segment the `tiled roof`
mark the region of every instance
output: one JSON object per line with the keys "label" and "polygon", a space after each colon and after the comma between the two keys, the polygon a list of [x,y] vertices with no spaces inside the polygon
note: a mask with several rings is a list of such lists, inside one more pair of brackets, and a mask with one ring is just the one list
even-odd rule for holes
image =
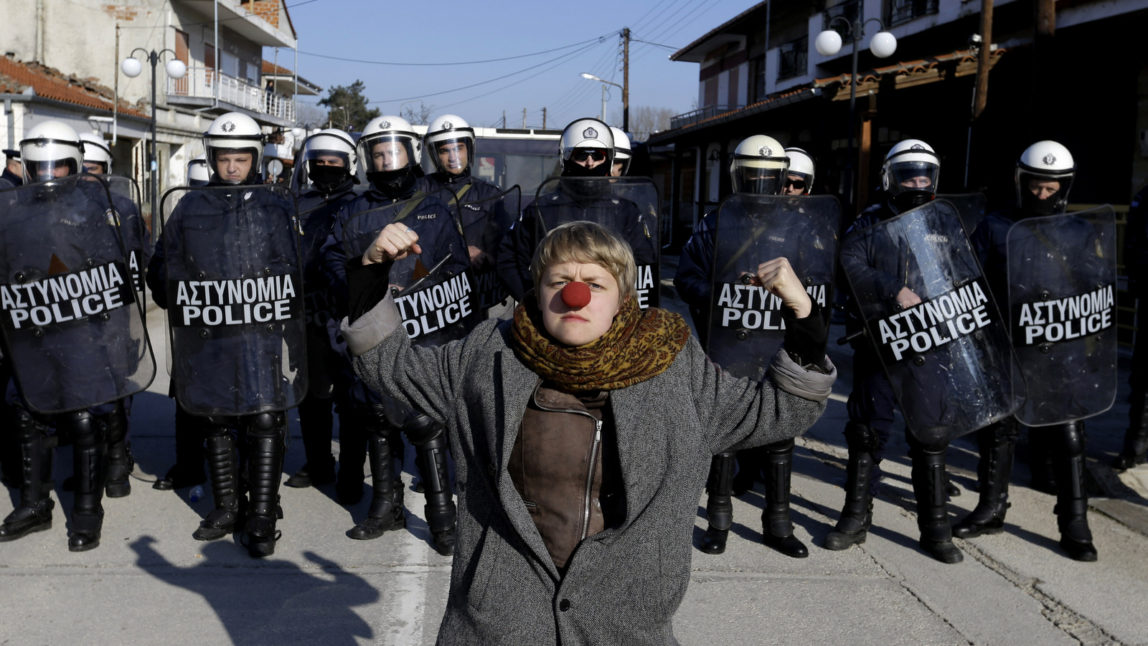
{"label": "tiled roof", "polygon": [[[895,88],[903,88],[942,80],[948,75],[960,77],[976,74],[978,55],[967,48],[927,58],[900,62],[890,65],[858,72],[856,95],[861,96],[875,91],[883,78],[892,77]],[[843,100],[849,98],[850,73],[815,79],[810,86],[823,90],[835,88],[837,93],[827,93],[826,96],[832,100]],[[1003,48],[994,48],[991,53],[989,59],[990,68],[996,65],[1007,50]]]}
{"label": "tiled roof", "polygon": [[[7,56],[0,56],[0,94],[20,94],[30,87],[37,96],[108,113],[113,111],[113,92],[108,88],[97,83],[92,79],[81,79],[74,76],[68,76],[56,69],[34,62],[21,62]],[[120,100],[118,112],[143,118],[151,117],[130,103]]]}

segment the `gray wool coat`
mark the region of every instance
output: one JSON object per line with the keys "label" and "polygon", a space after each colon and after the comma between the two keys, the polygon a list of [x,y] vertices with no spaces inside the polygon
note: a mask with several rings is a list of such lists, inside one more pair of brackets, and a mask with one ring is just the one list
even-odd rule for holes
{"label": "gray wool coat", "polygon": [[725,449],[770,443],[796,436],[813,424],[823,411],[836,371],[827,357],[818,371],[799,368],[783,351],[775,358],[768,380],[758,383],[732,377],[708,360],[696,339],[692,338],[665,372],[648,380],[610,393],[610,410],[614,421],[624,486],[625,516],[621,525],[584,539],[571,557],[564,578],[558,572],[506,468],[530,394],[540,380],[508,347],[509,321],[485,321],[463,340],[434,348],[412,347],[390,295],[350,326],[344,319],[343,331],[360,377],[374,389],[405,401],[445,423],[456,464],[458,526],[447,608],[438,633],[438,644],[530,644],[675,644],[671,622],[689,583],[693,529],[712,454]]}

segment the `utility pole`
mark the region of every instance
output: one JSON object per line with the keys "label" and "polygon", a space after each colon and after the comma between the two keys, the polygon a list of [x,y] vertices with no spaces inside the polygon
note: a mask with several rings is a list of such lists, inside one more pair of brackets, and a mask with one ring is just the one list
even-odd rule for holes
{"label": "utility pole", "polygon": [[543,106],[542,111],[542,130],[545,130],[547,125],[547,108]]}
{"label": "utility pole", "polygon": [[623,110],[623,119],[622,130],[629,133],[629,47],[631,35],[631,30],[627,27],[622,30],[623,46],[623,86],[622,90]]}
{"label": "utility pole", "polygon": [[522,110],[522,124],[521,128],[526,130],[527,118],[527,109],[525,106]]}

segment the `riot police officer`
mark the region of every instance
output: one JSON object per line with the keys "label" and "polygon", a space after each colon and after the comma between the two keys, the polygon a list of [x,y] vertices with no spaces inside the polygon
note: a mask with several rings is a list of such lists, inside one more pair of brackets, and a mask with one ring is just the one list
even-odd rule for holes
{"label": "riot police officer", "polygon": [[[329,331],[333,313],[320,256],[321,247],[327,241],[334,223],[336,213],[355,197],[354,187],[358,180],[353,174],[356,163],[354,140],[347,133],[336,129],[326,129],[313,134],[304,141],[292,179],[292,188],[297,197],[297,206],[303,231],[304,279],[307,311],[308,395],[298,407],[306,463],[285,482],[286,486],[299,488],[335,482],[335,460],[331,450],[333,421],[332,412],[339,375],[349,374],[350,368],[332,346]],[[349,414],[340,416],[344,435],[352,435],[354,422],[347,406],[339,408]]]}
{"label": "riot police officer", "polygon": [[807,195],[811,194],[815,171],[814,159],[804,150],[797,147],[787,147],[784,152],[789,161],[786,177],[782,189],[782,195]]}
{"label": "riot police officer", "polygon": [[[1027,219],[1064,213],[1076,168],[1070,150],[1055,141],[1046,140],[1036,142],[1024,150],[1017,162],[1014,178],[1017,200],[1015,208],[987,216],[978,227],[973,239],[997,299],[1015,309],[1012,269],[1009,262],[1015,243],[1014,226],[1024,226],[1034,221]],[[979,500],[974,510],[953,527],[954,535],[964,538],[1001,532],[1008,506],[1008,488],[1016,439],[1030,408],[1052,403],[1041,401],[1049,396],[1064,400],[1075,399],[1058,387],[1055,394],[1037,388],[1038,375],[1028,374],[1029,387],[1025,406],[1017,415],[980,430],[977,437],[980,454],[978,469]],[[1083,421],[1075,420],[1028,429],[1030,439],[1039,433],[1049,445],[1056,485],[1056,508],[1061,547],[1070,558],[1080,561],[1096,561],[1098,556],[1087,521],[1087,496],[1084,483],[1085,467],[1085,438]],[[1110,264],[1114,279],[1114,258],[1094,253],[1095,241],[1072,234],[1072,267],[1065,274],[1088,271],[1089,265]],[[1091,389],[1086,376],[1092,371],[1079,364],[1072,370],[1062,364],[1054,367],[1076,375],[1067,388]],[[1050,411],[1052,422],[1078,416],[1066,411]],[[1022,282],[1033,283],[1054,278],[1036,268],[1043,276],[1029,276]],[[1013,344],[1020,353],[1026,343],[1018,337],[1015,323]],[[1115,377],[1115,362],[1110,364],[1109,376]],[[1055,349],[1050,346],[1042,351],[1046,355]],[[1028,373],[1022,356],[1022,370]]]}
{"label": "riot police officer", "polygon": [[0,172],[0,179],[4,180],[12,186],[20,186],[23,182],[23,173],[22,164],[20,158],[20,151],[15,149],[4,149],[3,152],[5,156],[5,166],[2,172]]}
{"label": "riot police officer", "polygon": [[[301,270],[294,204],[286,190],[260,186],[259,172],[263,137],[259,126],[250,116],[232,112],[216,117],[203,136],[210,176],[209,185],[185,192],[170,213],[146,275],[157,305],[171,311],[173,367],[172,383],[178,405],[198,419],[205,438],[214,507],[192,535],[198,540],[215,540],[237,530],[252,557],[271,556],[279,536],[275,523],[281,514],[278,494],[286,441],[286,409],[296,405],[304,371]],[[237,287],[224,300],[210,301],[193,290],[203,279]],[[247,298],[247,284],[263,279],[272,303]],[[245,443],[247,497],[240,487],[236,440]]]}
{"label": "riot police officer", "polygon": [[[825,548],[832,550],[841,550],[865,541],[872,518],[872,484],[876,482],[883,449],[893,428],[894,393],[872,341],[862,338],[853,342],[853,387],[847,402],[849,419],[844,432],[848,448],[848,457],[844,507],[834,529],[825,537]],[[906,139],[894,145],[886,156],[881,172],[883,202],[866,208],[845,234],[861,233],[899,214],[932,201],[935,197],[940,167],[939,159],[932,147],[918,139]],[[951,529],[945,507],[946,497],[945,452],[948,439],[926,442],[907,432],[912,462],[912,482],[916,500],[921,547],[927,553],[946,564],[960,562],[964,556],[951,540]],[[895,250],[855,248],[851,254],[849,247],[842,245],[841,266],[850,277],[879,273],[897,276],[886,264],[897,262]],[[884,283],[898,308],[907,309],[921,302],[921,297],[904,282]],[[863,304],[854,299],[849,304],[849,327],[853,332],[860,328]]]}
{"label": "riot police officer", "polygon": [[475,132],[463,118],[452,114],[445,114],[432,119],[423,140],[436,171],[419,179],[423,191],[435,194],[450,207],[455,207],[460,219],[459,225],[466,240],[472,273],[479,286],[482,303],[480,309],[485,317],[506,318],[513,310],[506,291],[498,285],[494,264],[499,244],[518,214],[520,195],[517,187],[505,192],[495,184],[474,176],[471,168],[477,150]]}
{"label": "riot police officer", "polygon": [[614,157],[611,169],[610,175],[614,177],[620,177],[628,174],[633,154],[630,140],[627,134],[620,128],[611,126],[610,128],[614,143]]}
{"label": "riot police officer", "polygon": [[[736,485],[734,473],[735,451],[725,451],[714,455],[707,484],[707,527],[699,549],[706,553],[717,554],[724,552],[732,519],[732,495],[750,490],[756,474],[766,471],[765,505],[762,514],[763,541],[768,546],[790,557],[803,558],[808,556],[808,548],[794,536],[789,507],[789,496],[794,440],[787,441],[735,453],[739,467]],[[703,345],[711,348],[711,335],[718,333],[712,329],[709,310],[715,285],[714,266],[732,259],[716,257],[714,233],[721,208],[702,219],[683,248],[674,282],[679,294],[689,307]],[[737,145],[729,170],[734,195],[780,195],[790,163],[780,143],[772,137],[758,134],[748,137]],[[749,267],[765,258],[741,263]],[[801,277],[803,269],[795,264],[794,269]]]}
{"label": "riot police officer", "polygon": [[[128,266],[138,291],[143,292],[143,271],[150,255],[150,238],[147,234],[135,199],[134,182],[127,178],[109,178],[113,206],[118,216],[121,234],[128,256]],[[134,466],[128,435],[132,397],[115,402],[113,415],[101,416],[96,423],[103,423],[107,448],[106,494],[110,499],[130,495],[130,475]],[[84,132],[79,134],[83,151],[84,172],[107,177],[111,172],[113,160],[109,146],[98,134]]]}
{"label": "riot police officer", "polygon": [[[358,142],[359,162],[370,188],[350,202],[338,213],[329,239],[323,250],[324,264],[337,301],[336,316],[341,318],[348,311],[346,273],[347,249],[365,238],[369,243],[386,223],[401,222],[418,233],[424,253],[405,262],[393,273],[411,277],[435,274],[437,266],[428,268],[420,259],[424,256],[443,263],[444,274],[464,272],[469,264],[465,244],[449,207],[433,195],[419,189],[416,172],[422,152],[422,141],[407,121],[397,116],[381,116],[368,122]],[[368,437],[341,437],[340,466],[336,486],[340,501],[351,505],[362,496],[364,451],[370,460],[373,495],[367,518],[348,531],[348,537],[360,540],[375,539],[387,531],[405,527],[402,483],[393,463],[403,455],[400,430],[415,444],[418,466],[426,497],[426,517],[436,551],[445,555],[453,553],[456,512],[449,481],[444,429],[423,414],[379,398],[356,381],[356,419]]]}
{"label": "riot police officer", "polygon": [[[559,150],[562,166],[561,177],[548,180],[539,187],[535,200],[523,210],[522,215],[502,242],[497,259],[499,278],[515,300],[522,302],[531,283],[529,268],[536,246],[549,229],[562,223],[577,220],[597,221],[618,233],[632,247],[641,275],[647,274],[643,268],[658,267],[657,225],[651,226],[656,210],[648,216],[640,202],[656,202],[656,193],[650,184],[650,198],[643,197],[647,192],[641,182],[629,182],[624,178],[611,179],[615,153],[614,137],[609,126],[595,118],[581,118],[564,127]],[[639,284],[639,305],[645,308],[649,290]]]}
{"label": "riot police officer", "polygon": [[[18,218],[25,209],[34,209],[45,231],[26,231],[10,226],[6,232],[5,282],[48,279],[41,276],[83,273],[83,278],[106,289],[101,313],[70,300],[58,301],[51,317],[43,313],[30,325],[15,325],[23,314],[37,310],[15,304],[5,311],[6,355],[12,360],[16,375],[8,390],[8,401],[13,407],[23,460],[19,505],[0,525],[0,541],[13,540],[51,527],[53,502],[50,498],[52,449],[62,439],[73,443],[75,493],[68,542],[70,551],[86,551],[99,546],[103,518],[102,497],[105,489],[107,435],[122,433],[127,424],[121,400],[146,387],[155,371],[144,336],[135,336],[129,328],[143,325],[142,316],[134,302],[119,234],[109,226],[108,213],[113,207],[104,184],[79,176],[83,161],[80,138],[71,127],[58,121],[46,121],[31,128],[21,143],[25,184],[6,206],[7,214]],[[126,496],[126,482],[121,482],[111,493]],[[59,349],[68,348],[67,356],[60,356]],[[53,426],[57,435],[48,436]]]}

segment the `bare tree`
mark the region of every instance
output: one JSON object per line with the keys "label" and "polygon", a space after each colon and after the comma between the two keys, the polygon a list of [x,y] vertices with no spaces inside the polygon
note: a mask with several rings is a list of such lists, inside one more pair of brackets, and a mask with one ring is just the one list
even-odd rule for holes
{"label": "bare tree", "polygon": [[402,107],[399,116],[405,119],[413,125],[429,124],[430,117],[434,106],[428,106],[420,101],[417,109],[412,106],[406,106]]}
{"label": "bare tree", "polygon": [[646,141],[651,134],[669,128],[671,119],[674,115],[673,110],[666,108],[654,108],[646,106],[639,106],[630,110],[630,133],[634,141]]}

